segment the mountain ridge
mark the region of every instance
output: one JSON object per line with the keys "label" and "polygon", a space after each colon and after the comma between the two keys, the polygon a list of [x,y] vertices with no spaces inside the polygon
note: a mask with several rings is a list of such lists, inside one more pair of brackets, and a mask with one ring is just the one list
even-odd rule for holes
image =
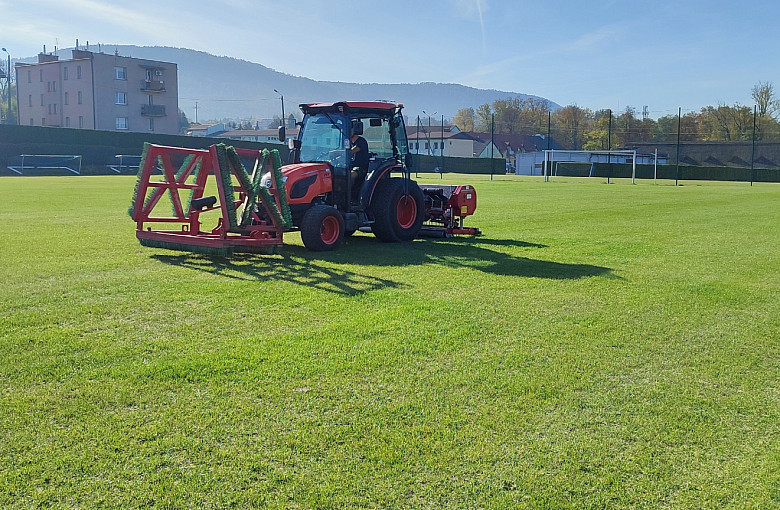
{"label": "mountain ridge", "polygon": [[[280,100],[274,89],[284,93],[286,114],[299,112],[296,105],[305,102],[352,100],[385,100],[403,103],[410,120],[419,115],[426,117],[424,110],[439,120],[441,115],[450,118],[461,108],[474,107],[500,99],[516,98],[523,100],[529,97],[546,100],[554,110],[560,106],[546,98],[528,94],[490,89],[480,89],[458,84],[433,82],[409,83],[359,83],[328,81],[293,75],[278,71],[258,63],[229,56],[220,56],[197,50],[164,46],[106,45],[101,43],[99,50],[93,45],[91,49],[124,56],[176,63],[178,68],[179,106],[191,120],[195,120],[195,106],[197,102],[197,119],[201,122],[212,120],[258,118],[270,118],[280,113]],[[61,49],[57,52],[64,59],[70,58],[70,49]],[[22,61],[35,61],[33,57]]]}

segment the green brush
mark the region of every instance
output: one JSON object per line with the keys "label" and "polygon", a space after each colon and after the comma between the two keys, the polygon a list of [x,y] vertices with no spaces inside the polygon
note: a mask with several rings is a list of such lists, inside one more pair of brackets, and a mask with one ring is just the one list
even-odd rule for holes
{"label": "green brush", "polygon": [[143,169],[145,166],[145,161],[147,156],[147,152],[150,145],[148,142],[144,142],[142,154],[137,174],[137,179],[133,193],[131,203],[128,209],[128,213],[131,218],[135,221],[137,221],[134,213],[140,189],[141,183],[141,177]]}

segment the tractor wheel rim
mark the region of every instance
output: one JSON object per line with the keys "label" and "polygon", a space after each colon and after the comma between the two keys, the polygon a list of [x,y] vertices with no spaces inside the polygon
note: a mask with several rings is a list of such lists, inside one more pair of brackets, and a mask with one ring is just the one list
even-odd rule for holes
{"label": "tractor wheel rim", "polygon": [[399,226],[404,229],[407,229],[413,226],[417,217],[417,204],[415,198],[409,195],[403,195],[400,199],[397,205],[397,221]]}
{"label": "tractor wheel rim", "polygon": [[339,235],[339,224],[337,219],[332,216],[327,216],[322,222],[320,230],[320,234],[322,242],[328,245],[334,244],[337,240]]}

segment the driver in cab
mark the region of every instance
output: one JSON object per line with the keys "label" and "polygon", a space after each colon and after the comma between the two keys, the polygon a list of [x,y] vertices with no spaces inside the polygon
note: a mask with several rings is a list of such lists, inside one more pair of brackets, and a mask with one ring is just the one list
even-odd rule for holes
{"label": "driver in cab", "polygon": [[351,177],[354,185],[358,184],[361,178],[365,176],[368,169],[370,156],[367,141],[361,136],[363,133],[363,123],[359,120],[353,120],[352,123],[351,151],[353,160],[352,165]]}

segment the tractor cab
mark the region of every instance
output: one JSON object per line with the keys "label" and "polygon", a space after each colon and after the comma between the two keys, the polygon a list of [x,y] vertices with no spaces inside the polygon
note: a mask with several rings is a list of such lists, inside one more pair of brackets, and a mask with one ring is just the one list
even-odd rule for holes
{"label": "tractor cab", "polygon": [[[408,146],[403,118],[401,114],[402,105],[383,102],[339,102],[335,103],[316,103],[300,105],[304,117],[298,139],[291,143],[291,160],[294,165],[310,163],[326,163],[332,174],[332,194],[329,201],[334,206],[347,213],[364,211],[369,208],[373,193],[379,180],[390,176],[390,172],[399,172],[408,180]],[[353,140],[353,136],[361,136],[368,144],[368,168],[358,168]]]}

